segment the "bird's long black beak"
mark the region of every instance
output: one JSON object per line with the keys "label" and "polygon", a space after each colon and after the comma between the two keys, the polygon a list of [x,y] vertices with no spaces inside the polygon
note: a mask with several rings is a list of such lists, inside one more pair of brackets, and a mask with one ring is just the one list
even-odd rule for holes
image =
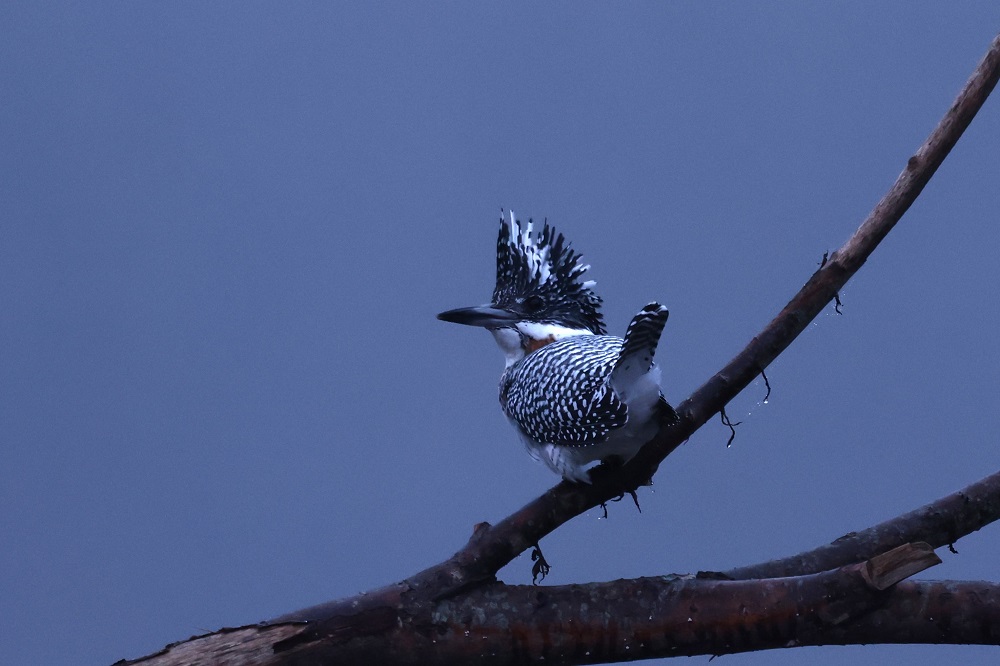
{"label": "bird's long black beak", "polygon": [[453,309],[436,315],[439,320],[460,324],[490,328],[497,328],[507,326],[514,322],[518,321],[518,317],[514,313],[488,305]]}

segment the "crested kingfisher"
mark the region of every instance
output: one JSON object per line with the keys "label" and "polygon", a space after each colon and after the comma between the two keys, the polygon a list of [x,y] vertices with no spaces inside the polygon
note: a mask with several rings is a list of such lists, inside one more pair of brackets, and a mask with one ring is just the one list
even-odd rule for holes
{"label": "crested kingfisher", "polygon": [[499,397],[501,407],[532,455],[567,480],[590,483],[589,469],[599,462],[626,462],[666,424],[676,420],[676,415],[660,391],[660,370],[653,361],[659,338],[668,317],[668,309],[654,302],[645,306],[629,323],[624,339],[606,334],[601,308],[602,299],[594,292],[595,281],[581,279],[589,268],[564,238],[545,222],[539,232],[530,220],[523,227],[511,211],[508,219],[501,215],[497,252],[497,278],[491,304],[450,310],[437,315],[443,321],[487,328],[492,333],[507,361],[500,380]]}

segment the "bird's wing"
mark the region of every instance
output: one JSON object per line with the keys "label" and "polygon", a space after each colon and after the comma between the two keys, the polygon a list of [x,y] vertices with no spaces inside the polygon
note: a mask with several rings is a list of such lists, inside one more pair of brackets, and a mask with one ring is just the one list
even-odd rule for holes
{"label": "bird's wing", "polygon": [[623,400],[628,400],[631,387],[651,369],[660,336],[670,314],[667,308],[654,302],[647,305],[633,318],[627,330],[622,348],[611,372],[610,384]]}
{"label": "bird's wing", "polygon": [[531,354],[505,374],[502,382],[500,400],[506,414],[515,421],[526,435],[538,442],[566,446],[585,446],[603,442],[611,431],[624,425],[629,417],[627,407],[608,385],[608,378],[621,350],[621,339],[610,336],[581,336],[564,339],[548,345]]}

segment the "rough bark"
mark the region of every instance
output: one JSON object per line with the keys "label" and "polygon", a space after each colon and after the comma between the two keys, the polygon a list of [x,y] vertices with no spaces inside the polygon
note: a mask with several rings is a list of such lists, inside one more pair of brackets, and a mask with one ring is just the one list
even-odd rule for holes
{"label": "rough bark", "polygon": [[319,623],[258,625],[218,632],[177,644],[138,663],[151,665],[244,663],[273,665],[347,663],[444,664],[579,664],[618,662],[659,657],[730,653],[795,646],[872,643],[1000,643],[1000,585],[982,582],[896,582],[900,578],[940,562],[927,544],[912,544],[865,562],[806,576],[747,581],[672,576],[553,587],[487,585],[448,601],[407,603],[405,590],[397,597],[407,612],[371,614],[361,632],[350,608]]}

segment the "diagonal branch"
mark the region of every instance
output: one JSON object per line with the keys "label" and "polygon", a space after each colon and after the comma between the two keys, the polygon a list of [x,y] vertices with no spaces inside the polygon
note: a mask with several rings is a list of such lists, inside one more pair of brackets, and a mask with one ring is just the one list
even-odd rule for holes
{"label": "diagonal branch", "polygon": [[275,621],[324,619],[354,614],[366,618],[387,607],[398,607],[404,598],[445,599],[494,580],[497,571],[566,521],[648,480],[661,461],[751,382],[778,354],[786,348],[847,282],[911,205],[972,120],[1000,78],[1000,34],[942,120],[906,166],[899,178],[852,237],[820,267],[785,307],[734,359],[677,407],[679,422],[665,429],[628,464],[609,473],[597,474],[592,485],[562,482],[494,526],[482,522],[466,545],[449,559],[399,583],[369,593],[360,598],[335,601],[286,615]]}
{"label": "diagonal branch", "polygon": [[780,313],[729,363],[677,407],[679,422],[665,429],[626,466],[611,473],[600,475],[591,486],[562,482],[493,527],[483,527],[467,545],[447,561],[410,579],[413,584],[427,583],[445,595],[491,579],[500,568],[569,519],[648,480],[661,461],[718,412],[776,358],[833,299],[910,207],[978,112],[1000,77],[1000,38],[999,34],[951,107],[915,155],[911,157],[895,183],[849,240],[818,269]]}
{"label": "diagonal branch", "polygon": [[[401,582],[368,593],[291,613],[267,625],[226,630],[170,647],[162,655],[190,648],[189,658],[174,663],[215,663],[213,654],[192,644],[211,640],[228,655],[240,652],[239,645],[247,638],[262,641],[261,663],[277,663],[267,642],[293,660],[304,650],[316,659],[296,663],[328,663],[349,651],[400,639],[402,664],[413,646],[422,645],[439,660],[459,661],[458,653],[440,654],[433,638],[446,622],[439,611],[450,608],[466,609],[460,619],[467,630],[480,620],[478,614],[495,611],[499,603],[492,595],[505,592],[523,596],[522,620],[529,615],[541,633],[554,626],[539,614],[556,613],[569,607],[559,601],[558,594],[577,594],[588,585],[547,588],[489,585],[500,568],[572,517],[647,481],[662,460],[736,396],[796,338],[862,265],[915,200],[983,104],[1000,77],[1000,39],[999,35],[947,113],[856,233],[820,267],[778,315],[734,359],[677,407],[679,422],[665,429],[623,468],[598,474],[592,485],[561,483],[496,525],[480,524],[468,543],[448,560]],[[886,603],[881,610],[866,615],[846,607],[848,621],[838,626],[836,607],[820,617],[811,638],[807,628],[798,634],[797,644],[880,642],[999,642],[1000,586],[983,583],[902,583],[873,596]],[[783,627],[795,620],[794,600],[787,615],[760,626],[762,640],[754,645],[736,643],[748,626],[743,620],[734,621],[697,649],[665,643],[667,650],[658,656],[717,653],[785,646]],[[843,584],[857,587],[858,564],[835,570],[771,582],[793,581],[796,586],[819,580],[836,588],[835,576],[844,575]],[[700,590],[724,589],[731,604],[733,592],[758,590],[762,581],[700,581],[689,581]],[[658,628],[650,640],[675,641],[691,635],[690,606],[681,605],[681,623],[669,630]],[[612,623],[601,636],[603,649],[623,636],[637,636],[638,628]],[[648,597],[638,589],[625,600],[639,604],[675,599],[676,585]],[[598,614],[628,622],[654,621],[666,610],[651,606],[634,615]],[[666,585],[677,582],[659,578],[593,585],[611,586],[604,593],[627,588],[628,583]],[[519,648],[518,636],[509,630],[497,634],[504,649]],[[704,598],[701,607],[707,614],[723,612]],[[865,549],[887,541],[860,539]],[[964,523],[969,532],[990,521]],[[807,570],[818,565],[801,562],[789,565]],[[594,655],[581,655],[577,662],[594,662]],[[763,564],[742,575],[761,575]],[[617,659],[640,658],[638,649]],[[929,535],[930,542],[941,543],[941,535]],[[573,640],[575,628],[561,627]],[[516,655],[522,663],[530,654]],[[945,543],[958,538],[948,534]]]}

